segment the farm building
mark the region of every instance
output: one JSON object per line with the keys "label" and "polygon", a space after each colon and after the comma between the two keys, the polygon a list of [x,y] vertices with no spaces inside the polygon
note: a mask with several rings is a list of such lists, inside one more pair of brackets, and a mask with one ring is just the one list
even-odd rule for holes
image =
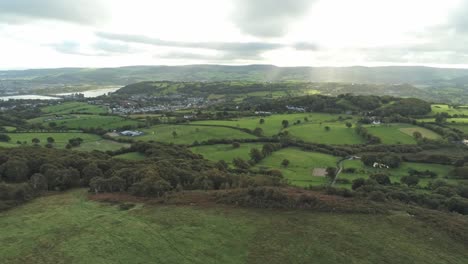
{"label": "farm building", "polygon": [[139,131],[131,131],[128,130],[120,132],[120,135],[125,136],[132,136],[130,137],[140,136],[144,134],[143,132]]}

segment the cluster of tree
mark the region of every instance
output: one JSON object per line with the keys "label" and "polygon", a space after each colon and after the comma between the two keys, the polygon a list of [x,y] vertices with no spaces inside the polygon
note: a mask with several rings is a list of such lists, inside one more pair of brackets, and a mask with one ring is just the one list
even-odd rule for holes
{"label": "cluster of tree", "polygon": [[[131,146],[131,151],[140,151],[149,157],[143,161],[129,161],[113,159],[108,155],[100,152],[86,153],[44,148],[34,148],[28,147],[12,149],[0,149],[0,162],[1,188],[8,189],[5,193],[5,203],[14,204],[35,196],[44,190],[59,191],[77,187],[89,187],[92,192],[112,192],[125,191],[136,195],[149,196],[160,196],[169,191],[188,190],[209,190],[235,188],[242,188],[250,186],[279,186],[283,184],[281,175],[269,173],[253,175],[242,173],[229,172],[224,166],[205,160],[199,155],[194,154],[184,147],[180,146],[153,143],[137,143]],[[11,203],[11,199],[17,202]]]}
{"label": "cluster of tree", "polygon": [[246,189],[236,190],[224,193],[219,193],[217,197],[218,202],[229,204],[241,205],[242,206],[260,208],[308,208],[306,209],[315,208],[321,208],[325,207],[324,203],[314,196],[305,194],[298,196],[290,196],[281,189],[272,187],[251,187]]}
{"label": "cluster of tree", "polygon": [[358,196],[366,197],[373,201],[382,202],[389,200],[393,200],[405,203],[414,204],[432,209],[453,211],[462,214],[468,214],[468,184],[461,184],[455,186],[441,180],[437,180],[431,181],[426,189],[429,192],[418,192],[417,189],[409,187],[417,185],[418,177],[409,175],[402,178],[401,180],[404,185],[397,183],[392,184],[387,176],[382,174],[372,176],[368,179],[360,178],[353,180],[352,184],[352,188]]}
{"label": "cluster of tree", "polygon": [[398,168],[400,165],[402,160],[401,159],[398,155],[385,153],[383,154],[378,153],[376,154],[368,154],[362,155],[361,160],[362,161],[364,165],[373,167],[377,162],[377,164],[387,166],[390,168]]}
{"label": "cluster of tree", "polygon": [[367,129],[362,126],[363,125],[358,124],[355,128],[356,133],[360,136],[365,140],[366,140],[367,144],[379,144],[381,143],[381,139],[369,133]]}
{"label": "cluster of tree", "polygon": [[359,95],[343,94],[334,97],[319,95],[313,95],[289,98],[282,98],[268,101],[258,105],[256,109],[260,111],[289,112],[287,106],[293,106],[302,108],[309,112],[343,113],[347,111],[356,112],[360,112],[383,117],[395,115],[409,116],[416,115],[425,115],[432,111],[430,103],[414,98],[400,98],[385,96]]}

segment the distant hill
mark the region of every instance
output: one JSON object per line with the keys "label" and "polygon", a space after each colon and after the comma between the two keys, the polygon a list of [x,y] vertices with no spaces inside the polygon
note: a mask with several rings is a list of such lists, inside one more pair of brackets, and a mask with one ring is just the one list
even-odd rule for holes
{"label": "distant hill", "polygon": [[409,66],[405,67],[395,66],[389,67],[279,67],[268,65],[227,66],[219,65],[192,65],[190,66],[135,66],[115,68],[69,68],[14,71],[0,71],[0,79],[4,81],[22,81],[29,86],[40,85],[56,85],[60,84],[71,85],[88,84],[111,85],[125,85],[142,81],[221,81],[232,80],[255,81],[300,81],[323,82],[350,82],[359,83],[392,84],[406,83],[411,84],[430,84],[460,78],[468,79],[468,69],[452,69]]}

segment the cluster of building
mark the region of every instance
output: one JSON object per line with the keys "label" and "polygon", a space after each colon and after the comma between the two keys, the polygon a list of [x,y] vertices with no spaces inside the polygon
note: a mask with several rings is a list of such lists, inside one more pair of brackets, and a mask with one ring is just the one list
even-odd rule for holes
{"label": "cluster of building", "polygon": [[125,130],[127,131],[122,131],[118,133],[122,136],[128,136],[133,137],[140,136],[144,134],[145,133],[141,131],[137,131]]}
{"label": "cluster of building", "polygon": [[286,106],[287,109],[291,111],[300,112],[304,112],[306,111],[305,108],[301,107],[290,106]]}

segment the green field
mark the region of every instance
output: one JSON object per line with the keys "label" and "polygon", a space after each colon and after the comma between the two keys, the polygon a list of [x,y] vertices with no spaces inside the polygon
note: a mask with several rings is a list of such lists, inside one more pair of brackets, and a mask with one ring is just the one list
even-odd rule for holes
{"label": "green field", "polygon": [[329,264],[354,263],[363,264],[380,263],[399,264],[403,263],[424,264],[464,264],[468,258],[468,246],[454,239],[447,234],[406,213],[398,212],[383,215],[322,213],[299,210],[288,211],[280,210],[246,209],[227,207],[167,206],[138,205],[130,210],[119,210],[117,205],[100,204],[86,199],[86,190],[78,190],[39,198],[27,204],[0,214],[0,258],[2,264],[89,263],[97,264],[106,263],[236,263],[314,263]]}
{"label": "green field", "polygon": [[[292,126],[286,130],[289,130],[290,135],[296,138],[301,139],[307,142],[327,144],[360,144],[365,142],[358,134],[357,135],[354,128],[347,128],[344,123],[332,123],[334,124],[325,123],[321,125],[319,124],[309,124],[305,124]],[[327,126],[331,129],[328,131],[324,129]]]}
{"label": "green field", "polygon": [[448,105],[440,104],[435,104],[431,106],[432,110],[432,114],[436,115],[434,114],[445,112],[451,115],[456,115],[454,114],[463,115],[468,115],[468,106],[465,106],[457,108],[449,107]]}
{"label": "green field", "polygon": [[258,143],[241,143],[240,148],[233,148],[232,145],[226,144],[203,146],[192,147],[191,150],[192,152],[203,155],[205,159],[216,161],[223,160],[230,164],[234,158],[241,158],[245,160],[250,160],[249,154],[251,149],[254,148],[261,150],[264,144]]}
{"label": "green field", "polygon": [[91,151],[96,150],[105,152],[106,151],[114,151],[119,150],[123,148],[129,148],[130,144],[121,143],[109,140],[99,140],[97,141],[90,141],[82,143],[80,147],[76,148],[75,149],[75,150],[86,151]]}
{"label": "green field", "polygon": [[384,124],[377,126],[365,126],[371,134],[380,138],[383,144],[416,144],[416,141],[413,136],[413,132],[417,131],[421,133],[425,137],[432,139],[437,139],[441,138],[439,135],[427,129],[407,124]]}
{"label": "green field", "polygon": [[107,108],[103,106],[93,105],[81,102],[68,102],[64,103],[60,103],[56,105],[50,106],[45,107],[41,109],[44,113],[51,114],[60,115],[76,113],[82,113],[97,114],[106,113],[108,112]]}
{"label": "green field", "polygon": [[0,145],[2,147],[16,147],[21,146],[16,142],[20,141],[23,146],[25,141],[28,146],[34,145],[33,144],[31,139],[36,138],[40,140],[39,146],[40,145],[44,146],[47,142],[47,138],[51,137],[55,140],[54,147],[59,148],[64,148],[68,144],[68,140],[74,138],[81,138],[84,140],[81,146],[73,149],[78,150],[88,151],[97,150],[103,151],[112,150],[117,150],[123,147],[128,147],[128,144],[123,144],[108,140],[104,140],[100,137],[94,134],[80,133],[76,133],[8,133],[7,135],[11,138],[10,142],[1,142]]}
{"label": "green field", "polygon": [[113,157],[115,158],[129,160],[144,160],[145,158],[144,154],[137,152],[131,152],[127,153],[115,156]]}
{"label": "green field", "polygon": [[[221,127],[198,126],[176,125],[158,125],[147,129],[142,129],[141,131],[145,132],[145,135],[133,138],[136,140],[149,141],[151,140],[161,142],[180,144],[191,144],[195,141],[202,142],[211,139],[253,139],[257,137],[239,130]],[[172,133],[176,131],[177,135],[175,138]]]}
{"label": "green field", "polygon": [[71,115],[65,115],[58,118],[53,117],[49,116],[45,116],[29,120],[30,123],[42,123],[46,126],[51,122],[55,122],[59,126],[63,126],[69,129],[80,129],[97,128],[99,127],[105,129],[116,129],[125,126],[135,126],[139,124],[138,121],[117,116],[94,115],[76,114]]}
{"label": "green field", "polygon": [[[268,136],[272,136],[277,134],[282,131],[282,120],[288,120],[289,122],[290,128],[294,127],[293,123],[297,121],[301,121],[301,124],[305,123],[304,118],[308,118],[310,120],[306,123],[316,124],[328,122],[337,122],[340,115],[329,114],[319,113],[302,113],[298,114],[278,114],[265,117],[252,117],[241,118],[237,120],[217,120],[197,121],[192,124],[199,124],[220,125],[244,128],[247,128],[252,130],[258,127],[263,128],[264,135]],[[263,118],[265,121],[264,125],[259,123],[259,122]],[[342,115],[341,114],[342,118],[351,117],[347,115]]]}
{"label": "green field", "polygon": [[[261,161],[256,167],[261,168],[277,169],[281,170],[285,178],[293,185],[306,187],[312,185],[322,185],[327,183],[328,181],[326,177],[313,176],[312,172],[314,168],[319,168],[336,167],[336,162],[340,158],[320,153],[311,152],[307,152],[294,148],[287,148],[276,152]],[[284,159],[287,159],[291,162],[287,168],[282,167],[281,163]]]}
{"label": "green field", "polygon": [[[355,168],[357,172],[352,174],[348,173],[341,173],[338,177],[351,180],[358,178],[363,178],[367,179],[369,175],[377,173],[383,173],[389,175],[392,182],[399,182],[401,177],[408,175],[408,171],[411,169],[422,171],[428,170],[434,172],[438,175],[436,179],[443,179],[449,182],[455,183],[458,181],[444,178],[448,176],[453,167],[448,165],[432,164],[423,163],[405,162],[402,163],[399,168],[389,169],[377,169],[370,167],[365,166],[361,161],[357,160],[348,160],[343,162],[343,168]],[[419,186],[426,186],[432,179],[425,178],[420,179]]]}

